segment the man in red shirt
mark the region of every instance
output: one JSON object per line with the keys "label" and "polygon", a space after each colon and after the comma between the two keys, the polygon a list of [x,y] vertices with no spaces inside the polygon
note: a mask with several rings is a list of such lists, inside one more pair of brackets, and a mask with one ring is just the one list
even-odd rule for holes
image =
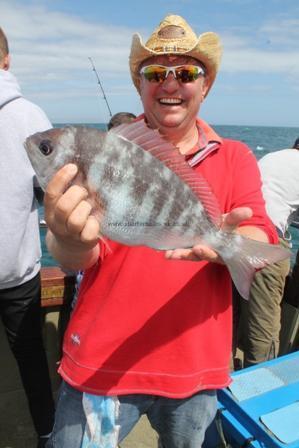
{"label": "man in red shirt", "polygon": [[[125,437],[143,414],[147,414],[152,426],[159,434],[160,445],[166,448],[200,448],[206,429],[214,418],[217,405],[216,390],[229,385],[229,364],[231,352],[231,283],[229,274],[216,252],[209,247],[198,245],[191,249],[176,249],[165,254],[146,247],[131,247],[109,241],[110,253],[98,239],[100,232],[99,222],[91,215],[86,190],[77,185],[66,188],[78,170],[74,165],[67,165],[59,171],[49,184],[45,197],[45,211],[49,228],[47,239],[49,249],[59,262],[68,268],[85,270],[77,305],[64,338],[64,353],[59,371],[64,381],[58,405],[55,428],[50,446],[78,448],[85,445],[86,435],[85,428],[90,416],[84,401],[86,397],[113,397],[120,441]],[[197,116],[201,104],[214,82],[220,62],[221,48],[219,37],[213,33],[204,33],[198,37],[180,16],[166,16],[144,46],[139,35],[134,35],[130,58],[130,68],[133,81],[141,97],[144,113],[138,120],[145,120],[151,128],[156,128],[180,150],[194,170],[206,178],[217,198],[224,217],[223,228],[229,231],[236,231],[253,239],[274,243],[278,242],[275,230],[266,215],[261,190],[261,183],[255,157],[243,143],[223,139]]]}

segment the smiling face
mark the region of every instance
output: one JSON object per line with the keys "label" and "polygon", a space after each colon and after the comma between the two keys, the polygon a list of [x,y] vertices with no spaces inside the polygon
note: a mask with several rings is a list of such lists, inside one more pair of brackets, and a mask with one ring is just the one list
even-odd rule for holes
{"label": "smiling face", "polygon": [[[163,134],[172,138],[177,134],[180,138],[189,133],[191,129],[196,129],[196,118],[202,101],[207,90],[208,83],[206,76],[199,76],[196,80],[184,83],[178,80],[174,77],[173,73],[169,73],[166,79],[162,82],[156,82],[148,81],[142,74],[140,78],[140,93],[145,115],[150,126],[154,128],[158,128]],[[152,57],[144,61],[140,68],[150,65],[178,66],[189,64],[201,67],[200,61],[187,56],[178,56],[162,55]]]}

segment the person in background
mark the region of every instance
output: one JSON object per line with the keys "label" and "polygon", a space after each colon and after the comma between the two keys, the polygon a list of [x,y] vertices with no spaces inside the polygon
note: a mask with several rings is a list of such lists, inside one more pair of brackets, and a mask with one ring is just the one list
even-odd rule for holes
{"label": "person in background", "polygon": [[[48,225],[47,242],[49,250],[59,262],[70,269],[85,269],[77,303],[64,338],[64,352],[59,370],[64,381],[60,393],[54,429],[47,447],[87,447],[92,437],[105,438],[119,434],[119,443],[123,440],[144,413],[152,425],[159,435],[162,448],[200,448],[204,439],[206,429],[214,418],[217,407],[216,390],[230,384],[229,370],[232,332],[232,298],[230,275],[215,251],[205,245],[165,252],[142,246],[131,247],[109,240],[110,252],[99,238],[100,224],[90,213],[85,189],[77,185],[69,186],[77,171],[76,165],[66,165],[56,174],[48,185],[45,195],[45,214]],[[221,138],[210,126],[196,115],[213,84],[219,67],[222,51],[219,37],[211,31],[197,36],[182,17],[170,14],[160,24],[144,45],[138,33],[133,36],[130,58],[131,76],[143,103],[144,113],[136,119],[143,120],[152,128],[159,129],[162,135],[174,144],[196,172],[206,178],[218,199],[223,217],[223,229],[236,232],[261,241],[274,243],[278,241],[276,232],[265,211],[257,162],[249,148],[242,143]],[[173,193],[169,184],[170,204]]]}
{"label": "person in background", "polygon": [[37,205],[34,194],[34,183],[35,175],[23,145],[26,138],[33,133],[51,128],[51,124],[44,113],[40,108],[23,97],[17,80],[9,70],[10,60],[7,38],[0,27],[0,139],[1,143],[0,160],[1,173],[0,182],[0,313],[11,349],[16,359],[27,398],[34,426],[38,436],[38,448],[44,447],[53,426],[55,412],[47,361],[42,338],[40,298],[41,291],[40,268],[41,251]]}
{"label": "person in background", "polygon": [[[299,307],[299,249],[298,249],[294,260],[294,264],[286,279],[286,282],[284,290],[283,301],[288,304],[298,309]],[[290,224],[293,228],[299,229],[299,208],[297,208],[297,212],[294,214],[292,216]],[[298,336],[293,339],[292,345],[292,349],[299,350],[299,341]],[[294,143],[293,148],[299,150],[299,138],[297,138]]]}
{"label": "person in background", "polygon": [[[288,275],[285,287],[283,300],[288,304],[293,306],[295,308],[299,309],[299,250],[298,248],[292,269]],[[299,335],[297,333],[297,341],[299,342],[298,337],[299,339]],[[297,345],[297,349],[299,349],[298,343]]]}
{"label": "person in background", "polygon": [[299,138],[297,138],[294,143],[293,148],[295,149],[299,149]]}
{"label": "person in background", "polygon": [[[279,344],[281,309],[281,303],[284,291],[285,281],[290,269],[290,260],[287,259],[267,267],[256,274],[250,290],[250,301],[243,300],[234,288],[234,294],[236,322],[235,324],[237,345],[244,351],[244,368],[278,356]],[[262,179],[262,189],[267,212],[278,232],[280,244],[285,247],[290,247],[291,236],[289,232],[289,226],[299,209],[299,184],[298,180],[299,164],[299,139],[297,139],[292,148],[274,151],[261,158],[258,163]]]}
{"label": "person in background", "polygon": [[124,123],[129,123],[135,119],[136,117],[136,115],[132,113],[128,112],[121,112],[114,114],[111,118],[107,126],[108,130],[108,131],[112,128]]}

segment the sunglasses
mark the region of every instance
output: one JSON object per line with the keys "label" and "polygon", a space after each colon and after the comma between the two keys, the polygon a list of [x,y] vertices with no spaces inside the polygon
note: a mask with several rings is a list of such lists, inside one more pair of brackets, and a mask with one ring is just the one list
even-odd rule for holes
{"label": "sunglasses", "polygon": [[203,68],[199,66],[191,65],[172,66],[172,67],[160,65],[148,65],[141,68],[140,72],[148,82],[160,83],[164,82],[170,73],[172,73],[175,79],[183,83],[188,83],[193,82],[201,76],[205,76],[205,72]]}

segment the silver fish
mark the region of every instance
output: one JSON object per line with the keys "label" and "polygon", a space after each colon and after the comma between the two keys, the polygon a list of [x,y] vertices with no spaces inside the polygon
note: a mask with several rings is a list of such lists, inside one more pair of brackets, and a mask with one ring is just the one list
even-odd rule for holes
{"label": "silver fish", "polygon": [[27,138],[25,146],[41,187],[45,189],[49,181],[58,169],[68,163],[75,163],[80,170],[75,182],[83,185],[88,189],[94,215],[100,220],[102,234],[110,239],[129,245],[143,245],[162,250],[178,248],[189,248],[199,243],[203,243],[211,247],[220,255],[227,266],[238,290],[244,298],[248,298],[250,286],[255,270],[290,256],[290,252],[278,246],[252,240],[237,234],[223,232],[220,228],[222,217],[217,200],[206,180],[192,169],[172,144],[164,139],[157,130],[149,129],[143,121],[122,125],[106,133],[93,128],[73,126],[41,132]]}

